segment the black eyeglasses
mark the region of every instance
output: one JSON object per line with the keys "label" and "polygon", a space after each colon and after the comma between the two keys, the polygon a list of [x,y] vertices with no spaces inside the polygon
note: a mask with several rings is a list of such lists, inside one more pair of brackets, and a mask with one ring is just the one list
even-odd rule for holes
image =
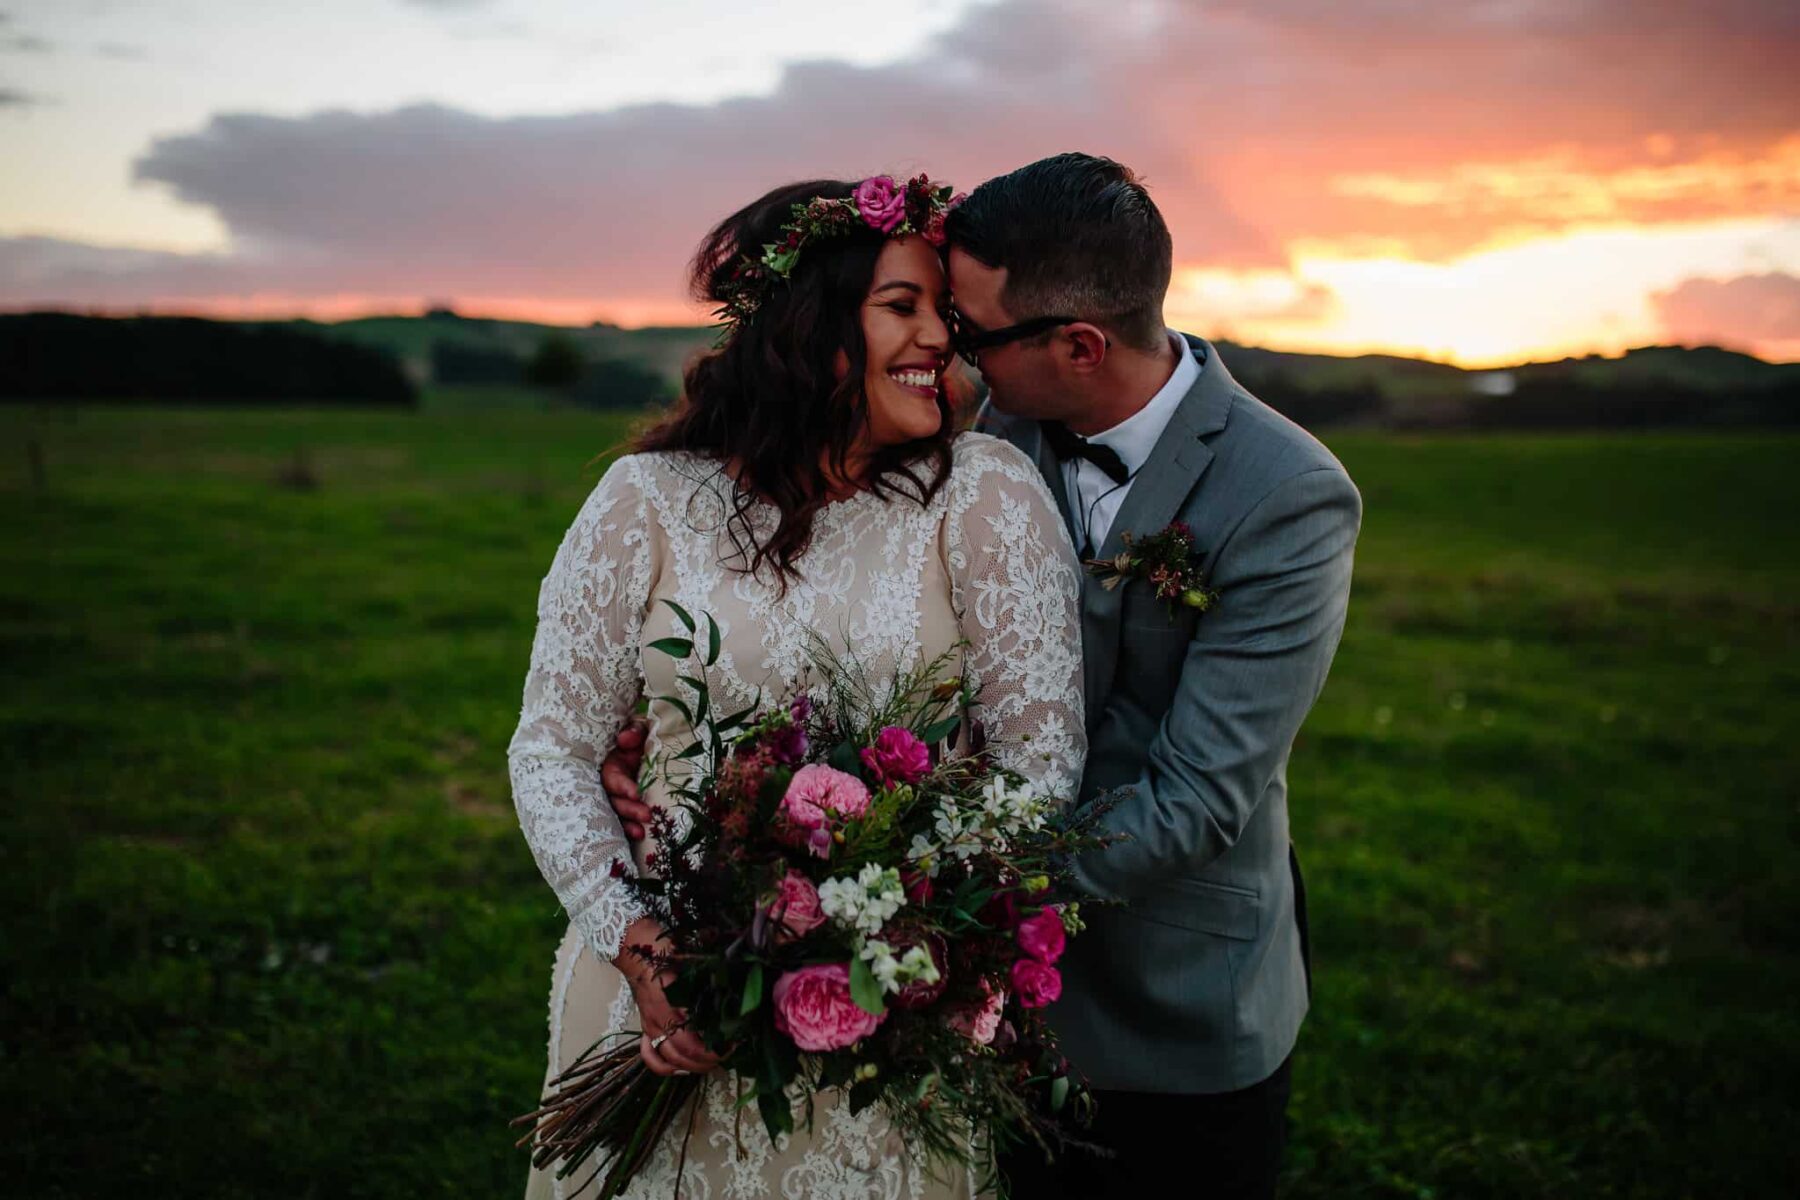
{"label": "black eyeglasses", "polygon": [[992,331],[982,331],[957,311],[952,309],[950,322],[953,347],[958,355],[971,367],[978,367],[978,357],[981,352],[1044,332],[1051,329],[1078,322],[1082,318],[1051,316],[1037,317]]}

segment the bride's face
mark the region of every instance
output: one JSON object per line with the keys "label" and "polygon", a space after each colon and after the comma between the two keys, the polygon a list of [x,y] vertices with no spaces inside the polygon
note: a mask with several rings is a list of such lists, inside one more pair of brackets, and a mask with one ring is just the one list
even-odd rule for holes
{"label": "bride's face", "polygon": [[865,390],[868,411],[867,444],[872,448],[903,443],[937,434],[944,416],[938,399],[949,350],[947,282],[938,252],[920,236],[910,235],[888,241],[879,255],[860,316],[866,351]]}

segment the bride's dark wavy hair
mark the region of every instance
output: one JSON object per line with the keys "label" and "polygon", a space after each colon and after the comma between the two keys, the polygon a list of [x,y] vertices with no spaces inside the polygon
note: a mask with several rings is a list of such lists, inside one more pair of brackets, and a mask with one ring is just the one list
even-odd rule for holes
{"label": "bride's dark wavy hair", "polygon": [[[783,588],[798,574],[794,564],[810,543],[815,516],[828,501],[827,463],[838,479],[846,475],[849,454],[868,419],[868,406],[863,385],[867,359],[860,315],[886,235],[860,226],[851,234],[808,243],[787,283],[775,285],[755,313],[739,326],[724,345],[695,359],[685,370],[683,396],[674,412],[635,439],[636,451],[686,451],[738,466],[737,488],[726,487],[729,537],[751,574],[771,564]],[[839,180],[814,180],[779,187],[722,220],[701,243],[690,264],[690,285],[697,298],[719,305],[743,253],[759,255],[763,244],[782,241],[781,226],[792,218],[792,206],[815,197],[849,198],[857,185]],[[954,432],[950,406],[940,381],[938,404],[942,419],[935,435],[878,449],[858,483],[879,495],[902,495],[927,506],[948,477]],[[776,528],[759,541],[749,511],[760,498],[780,513]],[[840,351],[849,364],[841,379],[835,365]]]}

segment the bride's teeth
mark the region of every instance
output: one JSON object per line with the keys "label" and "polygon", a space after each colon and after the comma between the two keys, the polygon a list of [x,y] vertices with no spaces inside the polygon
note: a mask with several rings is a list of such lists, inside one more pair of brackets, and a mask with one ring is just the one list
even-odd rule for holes
{"label": "bride's teeth", "polygon": [[901,383],[912,386],[925,387],[935,387],[937,381],[935,372],[891,372],[891,376]]}

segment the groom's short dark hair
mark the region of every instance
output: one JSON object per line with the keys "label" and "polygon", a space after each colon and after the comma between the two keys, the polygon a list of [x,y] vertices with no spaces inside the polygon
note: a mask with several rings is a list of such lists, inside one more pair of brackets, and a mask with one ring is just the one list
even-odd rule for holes
{"label": "groom's short dark hair", "polygon": [[1109,158],[1074,152],[1043,159],[981,184],[949,215],[944,229],[950,242],[987,266],[1008,271],[1002,301],[1015,322],[1041,316],[1070,316],[1107,324],[1128,344],[1143,350],[1156,349],[1164,335],[1162,305],[1172,274],[1172,240],[1162,216],[1134,172]]}

